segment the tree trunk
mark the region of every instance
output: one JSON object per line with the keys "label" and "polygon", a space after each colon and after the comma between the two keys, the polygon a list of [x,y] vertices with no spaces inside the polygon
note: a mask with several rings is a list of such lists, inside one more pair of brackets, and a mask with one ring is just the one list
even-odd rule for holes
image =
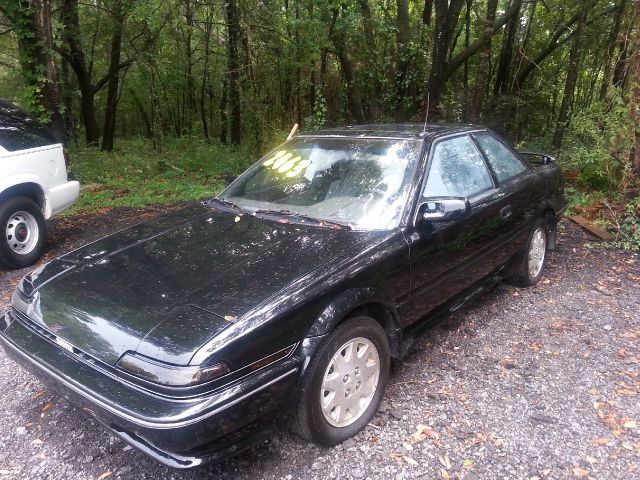
{"label": "tree trunk", "polygon": [[599,97],[600,100],[605,100],[611,84],[612,71],[616,63],[614,55],[618,42],[618,38],[626,6],[627,0],[619,0],[619,9],[615,16],[612,28],[610,32],[604,64],[603,78],[600,90]]}
{"label": "tree trunk", "polygon": [[228,118],[227,110],[228,82],[226,76],[223,81],[223,87],[221,99],[219,108],[220,116],[220,141],[223,145],[227,145],[227,140]]}
{"label": "tree trunk", "polygon": [[229,102],[231,113],[230,129],[231,145],[238,147],[241,141],[241,126],[240,69],[238,49],[241,35],[237,9],[237,0],[227,0],[226,9],[226,16],[228,31],[228,43],[227,47],[228,59],[229,93]]}
{"label": "tree trunk", "polygon": [[447,57],[457,24],[459,15],[465,0],[451,0],[450,4],[447,0],[434,0],[435,8],[435,23],[433,36],[432,57],[431,69],[428,78],[425,94],[425,109],[428,105],[429,113],[428,111],[429,118],[434,120],[442,117],[442,112],[440,108],[440,98],[442,89],[446,80],[445,75],[445,71],[447,64]]}
{"label": "tree trunk", "polygon": [[210,137],[206,108],[206,89],[209,82],[209,70],[211,34],[213,27],[213,12],[208,12],[204,25],[204,62],[200,96],[200,109],[203,133],[207,141]]}
{"label": "tree trunk", "polygon": [[640,5],[634,1],[633,8],[632,26],[629,38],[631,56],[629,64],[629,82],[631,86],[631,106],[630,111],[635,129],[635,143],[632,152],[631,164],[633,169],[637,175],[640,175],[640,128],[637,127],[640,125]]}
{"label": "tree trunk", "polygon": [[512,64],[513,58],[514,45],[516,36],[520,22],[520,13],[519,11],[512,16],[508,23],[504,33],[494,87],[494,94],[497,95],[507,92],[510,75],[510,69]]}
{"label": "tree trunk", "polygon": [[[464,62],[463,79],[463,92],[464,102],[462,114],[463,114],[463,121],[468,123],[469,115],[469,70],[468,59]],[[465,49],[470,47],[471,10],[473,0],[467,0],[465,14]]]}
{"label": "tree trunk", "polygon": [[61,98],[56,68],[53,55],[53,40],[51,20],[51,5],[49,0],[6,0],[0,3],[0,10],[9,20],[12,24],[18,41],[19,55],[24,81],[28,92],[29,104],[28,108],[49,126],[56,140],[60,142],[65,142],[65,129],[64,118],[61,112]]}
{"label": "tree trunk", "polygon": [[480,51],[478,67],[477,68],[475,88],[471,108],[471,122],[479,122],[489,79],[489,74],[491,50],[491,35],[497,7],[498,0],[489,0],[487,6],[487,13],[484,24],[484,34],[488,39]]}
{"label": "tree trunk", "polygon": [[129,88],[129,94],[130,94],[134,104],[139,113],[144,125],[145,137],[149,138],[153,138],[153,131],[152,122],[140,99],[132,88]]}
{"label": "tree trunk", "polygon": [[119,82],[119,76],[122,38],[124,26],[124,16],[122,0],[116,0],[113,5],[113,27],[111,41],[111,45],[110,60],[108,72],[109,78],[108,82],[106,103],[101,151],[112,151],[114,143]]}
{"label": "tree trunk", "polygon": [[552,142],[552,146],[558,151],[561,147],[574,97],[574,93],[578,77],[581,60],[582,36],[585,21],[586,13],[582,12],[578,20],[575,35],[573,39],[570,52],[564,91],[561,105],[556,125]]}
{"label": "tree trunk", "polygon": [[[332,33],[332,39],[341,68],[345,79],[347,94],[347,101],[348,109],[357,124],[361,124],[365,123],[365,118],[362,103],[361,93],[355,82],[353,65],[349,56],[346,51],[347,42],[343,31],[339,29],[335,29]],[[337,18],[338,12],[334,8],[334,18]]]}
{"label": "tree trunk", "polygon": [[99,141],[99,136],[94,101],[95,92],[90,73],[85,60],[85,56],[81,41],[78,8],[78,0],[64,0],[61,7],[61,21],[64,25],[62,36],[65,41],[68,50],[63,52],[74,72],[78,81],[78,86],[81,96],[80,100],[81,110],[81,115],[85,132],[85,138],[87,145],[97,145]]}
{"label": "tree trunk", "polygon": [[396,121],[403,122],[408,120],[409,116],[407,109],[407,93],[410,91],[408,74],[410,65],[410,53],[409,49],[410,35],[409,11],[408,0],[396,0],[397,8],[397,33],[396,37],[397,43],[397,53],[398,57],[396,75],[396,110],[395,115]]}
{"label": "tree trunk", "polygon": [[334,42],[337,54],[345,79],[347,91],[347,99],[349,111],[357,124],[362,124],[366,122],[362,105],[361,93],[355,84],[353,67],[350,58],[346,52],[344,40],[339,35],[334,37]]}

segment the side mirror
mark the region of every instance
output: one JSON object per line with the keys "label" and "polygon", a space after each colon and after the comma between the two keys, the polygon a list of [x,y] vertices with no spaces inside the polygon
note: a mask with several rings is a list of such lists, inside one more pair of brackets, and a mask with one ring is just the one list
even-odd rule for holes
{"label": "side mirror", "polygon": [[555,158],[550,155],[543,153],[523,151],[518,152],[523,156],[528,159],[531,164],[536,165],[547,165],[551,164],[555,162]]}
{"label": "side mirror", "polygon": [[416,224],[421,224],[427,222],[442,222],[458,220],[467,216],[470,212],[470,204],[468,200],[461,198],[448,198],[444,199],[428,199],[419,205]]}

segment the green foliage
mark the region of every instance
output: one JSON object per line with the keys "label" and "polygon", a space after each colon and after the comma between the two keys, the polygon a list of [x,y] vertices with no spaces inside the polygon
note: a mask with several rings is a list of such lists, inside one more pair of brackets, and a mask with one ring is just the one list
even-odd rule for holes
{"label": "green foliage", "polygon": [[317,130],[321,129],[325,127],[327,123],[327,108],[326,101],[323,95],[319,93],[316,98],[312,114],[304,119],[304,124],[305,128],[309,131]]}
{"label": "green foliage", "polygon": [[640,252],[640,195],[626,205],[624,216],[622,220],[618,234],[618,240],[612,243],[616,247],[630,250]]}
{"label": "green foliage", "polygon": [[219,144],[211,144],[196,138],[182,138],[166,143],[162,155],[155,154],[149,141],[141,139],[133,139],[120,142],[117,149],[112,153],[103,152],[95,148],[85,147],[72,150],[70,171],[85,186],[80,199],[66,214],[95,211],[100,209],[125,206],[136,207],[153,204],[167,204],[209,197],[221,191],[228,177],[237,175],[256,159],[248,155]]}
{"label": "green foliage", "polygon": [[565,188],[565,193],[568,203],[566,215],[582,214],[579,210],[583,207],[588,207],[601,198],[599,192],[586,192],[567,185]]}
{"label": "green foliage", "polygon": [[629,103],[620,95],[615,95],[608,105],[598,102],[594,103],[589,107],[574,113],[566,135],[562,150],[558,156],[566,170],[578,171],[580,182],[588,187],[603,190],[614,190],[620,188],[627,172],[631,150],[633,146],[634,127],[629,108]]}

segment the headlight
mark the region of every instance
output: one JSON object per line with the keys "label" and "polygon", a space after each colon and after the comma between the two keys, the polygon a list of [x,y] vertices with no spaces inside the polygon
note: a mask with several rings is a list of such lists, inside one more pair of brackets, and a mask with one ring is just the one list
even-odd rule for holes
{"label": "headlight", "polygon": [[139,356],[127,353],[117,362],[117,367],[126,372],[151,382],[168,386],[177,387],[182,387],[191,386],[207,382],[223,376],[230,371],[225,363],[221,362],[211,366],[202,367],[198,366],[176,366],[163,363]]}

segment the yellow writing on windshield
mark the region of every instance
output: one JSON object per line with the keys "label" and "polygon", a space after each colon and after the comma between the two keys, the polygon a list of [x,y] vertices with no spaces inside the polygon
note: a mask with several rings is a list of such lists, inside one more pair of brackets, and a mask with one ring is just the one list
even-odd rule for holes
{"label": "yellow writing on windshield", "polygon": [[266,167],[271,167],[271,169],[275,170],[279,173],[284,173],[288,177],[292,177],[301,175],[307,167],[311,164],[311,160],[304,160],[299,156],[293,157],[293,153],[283,150],[277,152],[270,158],[261,164]]}
{"label": "yellow writing on windshield", "polygon": [[263,163],[263,166],[269,166],[273,164],[275,160],[276,160],[282,156],[283,155],[287,153],[286,150],[280,150],[282,151],[278,151],[274,156],[267,160]]}

